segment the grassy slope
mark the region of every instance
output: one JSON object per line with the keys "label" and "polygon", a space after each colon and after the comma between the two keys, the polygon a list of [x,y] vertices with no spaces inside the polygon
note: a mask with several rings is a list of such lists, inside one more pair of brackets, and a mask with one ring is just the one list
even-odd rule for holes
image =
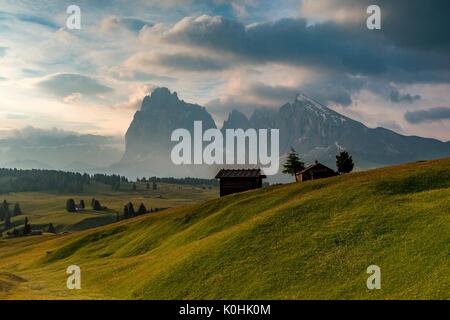
{"label": "grassy slope", "polygon": [[[122,190],[118,191],[113,190],[110,186],[99,183],[94,183],[85,187],[84,192],[79,194],[63,194],[36,192],[0,194],[0,201],[6,200],[11,204],[11,210],[15,201],[20,203],[23,214],[12,218],[13,225],[19,227],[23,225],[26,216],[35,229],[45,229],[51,221],[58,231],[76,231],[108,224],[116,221],[116,212],[122,213],[124,205],[130,201],[133,202],[136,210],[142,201],[149,208],[166,208],[188,204],[202,200],[216,198],[218,193],[218,188],[206,189],[185,185],[159,184],[157,190],[146,190],[145,183],[138,183],[136,191],[131,190],[131,184],[122,186]],[[67,198],[73,198],[78,203],[80,199],[84,199],[87,209],[82,212],[71,214],[66,211],[65,206]],[[90,202],[92,197],[97,199],[110,209],[106,211],[96,211],[90,210]],[[0,230],[3,230],[3,222],[0,222]]]}
{"label": "grassy slope", "polygon": [[[299,184],[282,185],[230,196],[200,204],[177,208],[156,214],[64,236],[42,236],[0,241],[0,284],[0,293],[6,298],[136,298],[156,299],[257,298],[263,299],[356,298],[384,299],[397,298],[449,298],[450,188],[450,159],[398,166]],[[65,289],[66,269],[69,264],[78,264],[82,271],[82,289],[76,292]],[[372,264],[380,265],[382,274],[382,289],[369,291],[366,287],[366,267]]]}

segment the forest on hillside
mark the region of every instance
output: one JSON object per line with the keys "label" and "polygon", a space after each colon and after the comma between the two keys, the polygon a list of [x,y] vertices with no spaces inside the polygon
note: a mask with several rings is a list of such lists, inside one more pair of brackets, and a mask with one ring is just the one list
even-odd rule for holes
{"label": "forest on hillside", "polygon": [[[113,190],[119,190],[122,184],[127,184],[130,182],[127,177],[113,174],[96,174],[92,175],[85,173],[78,173],[55,170],[37,169],[23,170],[25,169],[16,169],[0,168],[0,193],[19,192],[46,191],[50,191],[60,193],[78,193],[83,192],[85,186],[95,182],[106,184],[111,186]],[[203,186],[217,186],[217,181],[213,179],[186,178],[160,177],[152,177],[146,178],[136,178],[136,182],[151,182]]]}

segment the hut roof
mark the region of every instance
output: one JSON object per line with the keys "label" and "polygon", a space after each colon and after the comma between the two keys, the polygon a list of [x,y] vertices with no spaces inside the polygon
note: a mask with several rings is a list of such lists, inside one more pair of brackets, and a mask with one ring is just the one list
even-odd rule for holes
{"label": "hut roof", "polygon": [[266,178],[266,176],[262,174],[261,173],[261,169],[221,169],[217,174],[215,177],[216,179],[221,178],[256,178],[260,177],[262,178]]}
{"label": "hut roof", "polygon": [[301,174],[311,170],[314,169],[326,169],[334,172],[334,170],[318,162],[316,163],[315,163],[306,167],[305,169],[297,173],[297,174]]}

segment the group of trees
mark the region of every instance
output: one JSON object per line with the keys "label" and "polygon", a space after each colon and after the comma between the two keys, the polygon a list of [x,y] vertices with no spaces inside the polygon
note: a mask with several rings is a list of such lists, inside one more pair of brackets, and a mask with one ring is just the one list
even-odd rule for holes
{"label": "group of trees", "polygon": [[0,205],[0,221],[4,221],[3,229],[8,229],[12,227],[11,218],[22,214],[22,211],[18,202],[15,203],[13,208],[11,211],[10,206],[10,204],[6,201],[8,200],[3,200],[3,201]]}
{"label": "group of trees", "polygon": [[[207,179],[187,177],[185,178],[163,177],[157,177],[154,176],[149,178],[142,177],[144,178],[137,178],[136,182],[141,182],[149,184],[147,189],[151,188],[150,187],[150,183],[153,183],[154,188],[157,182],[158,183],[177,184],[182,185],[205,186],[217,186],[219,182],[215,179]],[[156,190],[156,188],[153,189]]]}
{"label": "group of trees", "polygon": [[[286,174],[294,175],[305,169],[305,165],[298,155],[294,148],[291,148],[291,150],[289,153],[282,172]],[[336,166],[339,174],[343,174],[348,173],[352,171],[354,167],[352,156],[346,151],[341,151],[336,157]]]}
{"label": "group of trees", "polygon": [[[136,211],[132,202],[128,202],[123,209],[123,214],[121,218],[126,219],[145,214],[151,212],[156,212],[162,210],[159,208],[152,208],[151,207],[149,211],[142,202]],[[74,198],[69,198],[66,202],[66,210],[69,212],[76,212],[81,210],[85,208],[84,200],[80,199],[79,204],[76,204]],[[108,209],[106,207],[102,206],[98,199],[92,198],[91,201],[91,206],[92,210],[99,211]],[[120,214],[117,214],[117,220],[121,220]],[[54,229],[53,225],[51,225],[52,229]],[[49,228],[50,229],[50,225]]]}
{"label": "group of trees", "polygon": [[[31,234],[32,232],[32,227],[30,223],[29,225],[28,217],[25,217],[23,227],[19,229],[18,228],[14,228],[13,230],[6,233],[9,236],[17,237],[20,236],[26,236]],[[5,230],[7,229],[6,227]]]}
{"label": "group of trees", "polygon": [[[153,181],[152,184],[152,190],[158,190],[158,186],[157,186],[155,181]],[[150,190],[150,182],[146,182],[145,184],[145,188],[148,190]],[[137,190],[137,186],[134,182],[132,187],[133,191],[136,191]],[[143,181],[144,180],[139,180],[139,177],[136,182],[145,182],[145,180]]]}
{"label": "group of trees", "polygon": [[[80,200],[78,204],[76,204],[74,199],[73,198],[69,198],[66,202],[66,210],[69,212],[74,212],[82,210],[86,208],[85,203],[83,199]],[[96,211],[106,210],[106,207],[102,206],[98,199],[92,198],[91,201],[91,208]]]}
{"label": "group of trees", "polygon": [[[147,209],[143,203],[141,203],[136,212],[135,210],[132,202],[129,202],[124,206],[123,211],[123,216],[122,214],[123,219],[126,219],[134,217],[148,213],[152,212],[156,212],[162,210],[159,208],[154,208],[156,209],[151,208],[148,211]],[[120,220],[120,217],[118,213],[117,216],[117,220]]]}
{"label": "group of trees", "polygon": [[[33,230],[32,226],[29,222],[28,217],[25,217],[23,227],[21,228],[15,228],[11,231],[7,231],[6,235],[10,237],[15,237],[26,236],[35,234],[37,235],[42,234],[42,230]],[[57,232],[56,228],[54,227],[53,223],[49,223],[46,229],[46,232],[56,234]],[[0,237],[4,236],[2,235],[4,234],[0,233]]]}

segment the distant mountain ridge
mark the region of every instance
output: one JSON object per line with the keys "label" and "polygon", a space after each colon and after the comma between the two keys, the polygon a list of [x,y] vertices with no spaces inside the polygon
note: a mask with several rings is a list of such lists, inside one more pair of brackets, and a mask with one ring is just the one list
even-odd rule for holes
{"label": "distant mountain ridge", "polygon": [[[428,138],[413,136],[405,136],[384,128],[370,128],[359,122],[336,112],[305,95],[298,95],[294,101],[285,104],[278,109],[256,109],[249,118],[236,109],[230,113],[221,130],[242,128],[269,129],[280,129],[280,154],[282,164],[283,156],[292,146],[299,152],[303,160],[308,163],[318,160],[332,167],[335,167],[335,154],[344,149],[350,152],[355,160],[357,168],[362,169],[402,163],[425,159],[434,159],[450,156],[450,143]],[[196,175],[210,177],[215,169],[208,169],[204,166],[198,170],[193,170],[193,166],[175,166],[170,163],[170,150],[175,143],[170,141],[171,132],[178,128],[185,128],[192,132],[194,120],[203,121],[203,130],[216,127],[213,119],[206,109],[198,105],[187,103],[179,99],[176,93],[172,93],[166,88],[156,88],[151,95],[144,98],[141,109],[137,111],[126,134],[126,149],[122,161],[114,168],[119,171],[128,170],[143,174],[147,171],[161,176],[198,174]]]}

